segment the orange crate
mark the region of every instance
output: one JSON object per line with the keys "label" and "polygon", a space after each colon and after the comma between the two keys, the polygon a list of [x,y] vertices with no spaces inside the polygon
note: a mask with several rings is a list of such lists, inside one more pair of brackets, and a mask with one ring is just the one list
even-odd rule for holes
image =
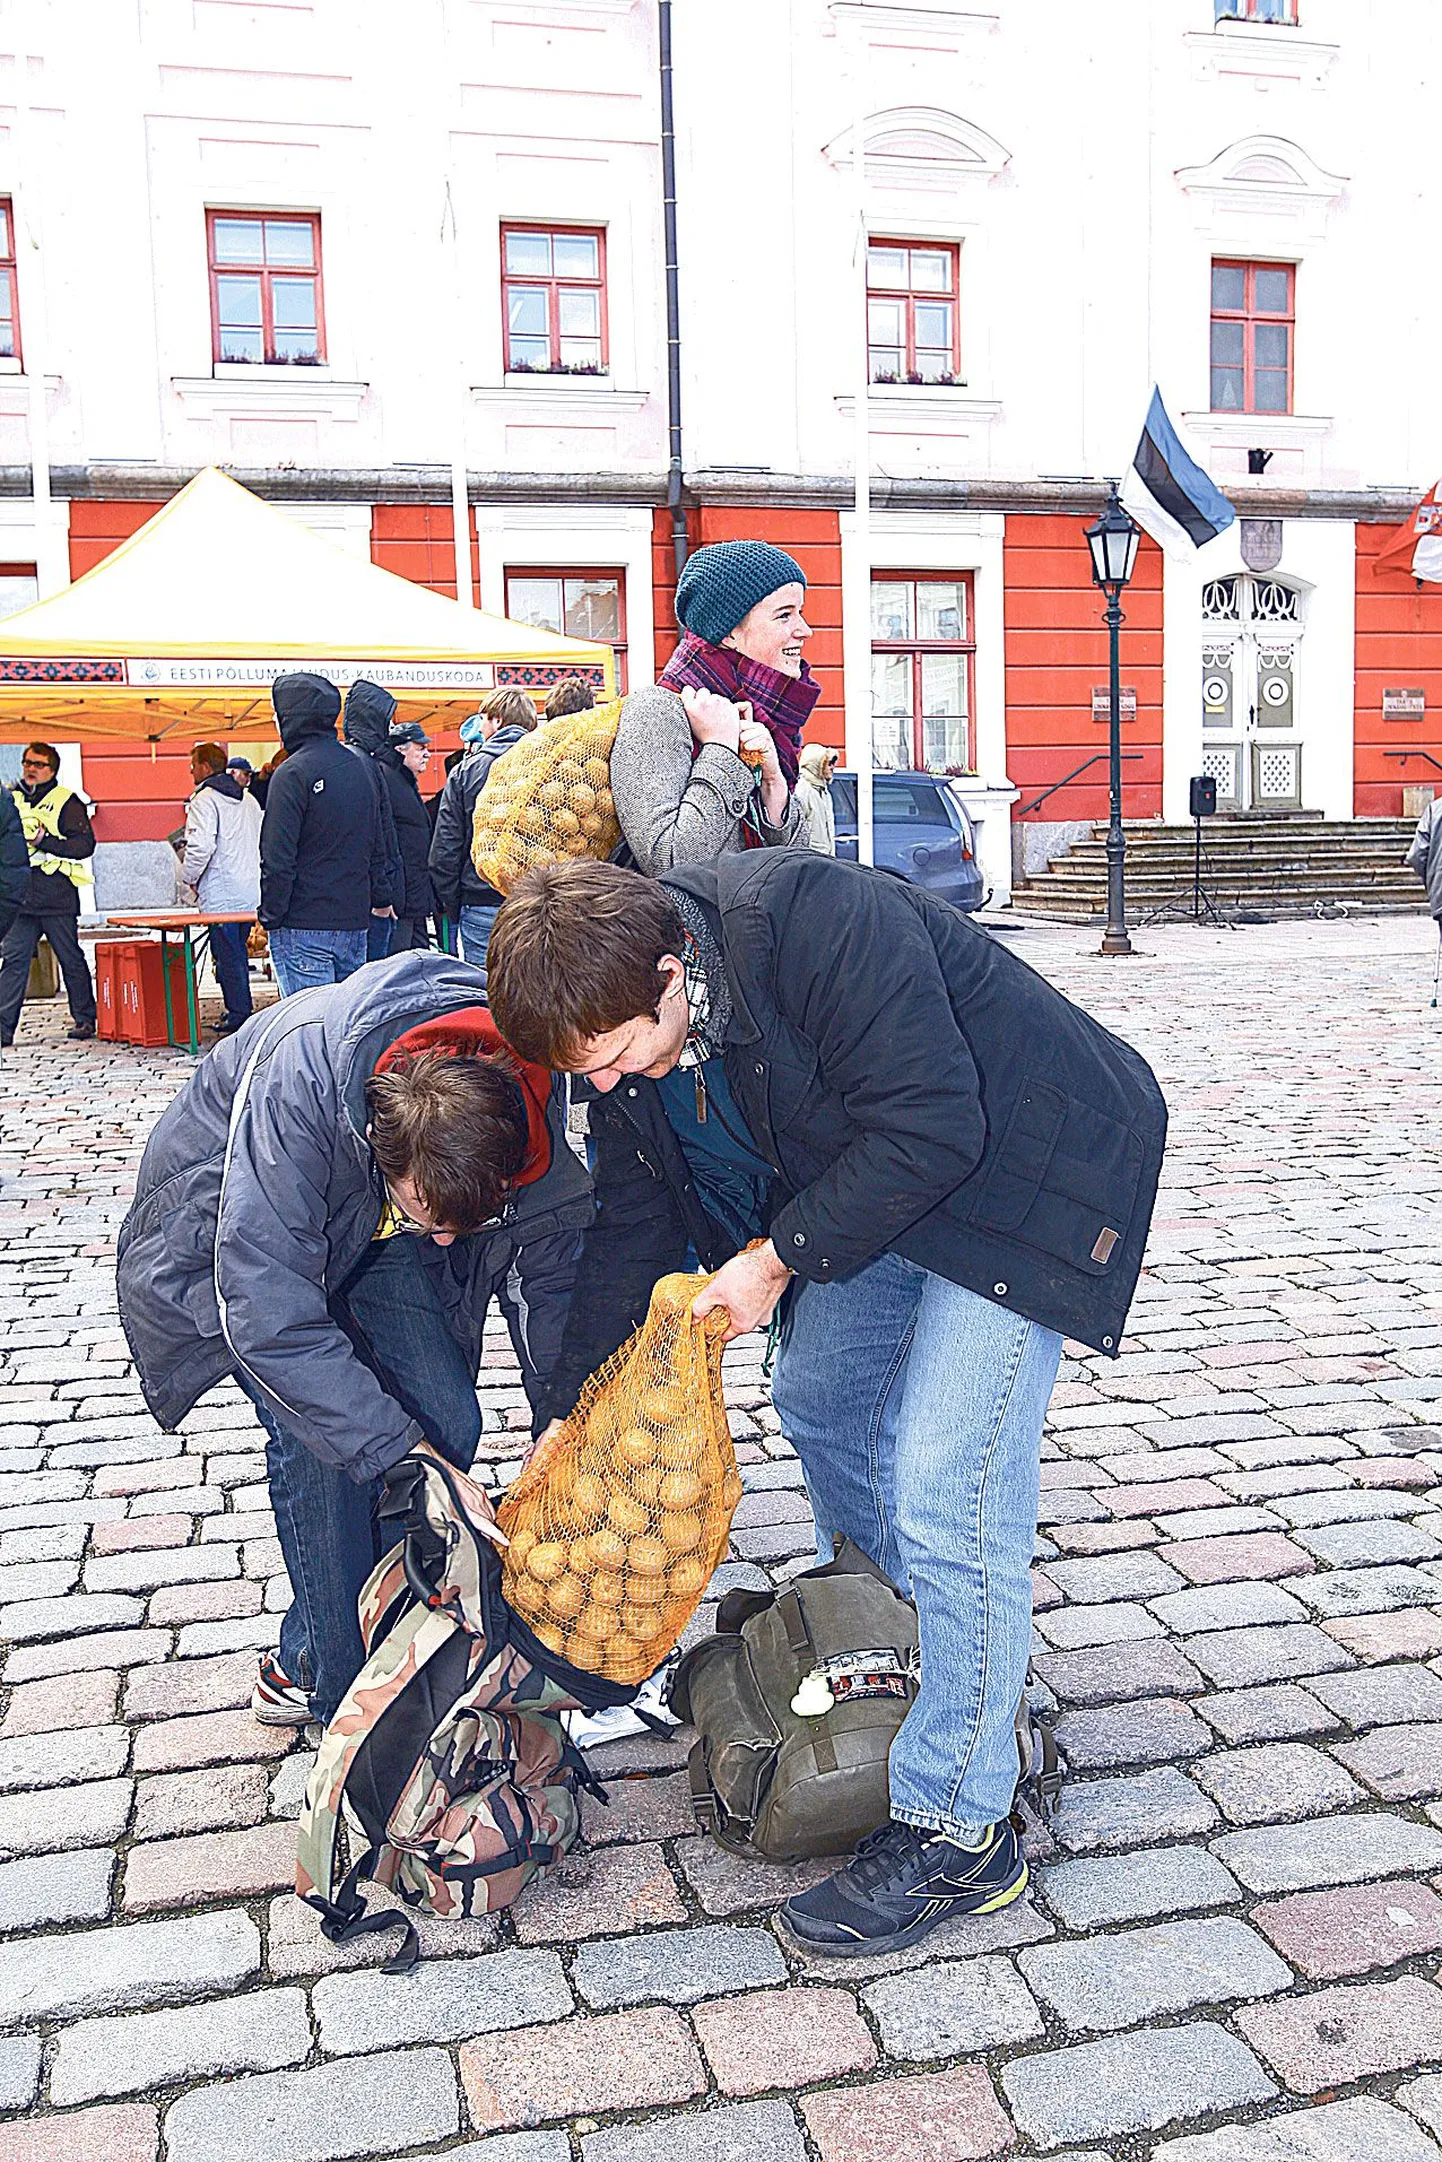
{"label": "orange crate", "polygon": [[[165,1046],[169,1041],[166,1024],[164,981],[161,966],[162,949],[158,940],[142,940],[127,948],[119,966],[121,1001],[121,1033],[125,1041],[144,1047]],[[176,1042],[188,1042],[183,947],[177,943],[165,948],[168,962]]]}

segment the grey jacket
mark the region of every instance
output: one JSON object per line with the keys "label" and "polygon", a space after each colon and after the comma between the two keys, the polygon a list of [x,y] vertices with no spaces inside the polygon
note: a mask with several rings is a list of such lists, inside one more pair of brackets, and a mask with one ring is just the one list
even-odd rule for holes
{"label": "grey jacket", "polygon": [[[362,1362],[331,1310],[330,1299],[367,1253],[382,1212],[384,1185],[365,1138],[365,1085],[383,1052],[410,1028],[485,1003],[480,973],[447,955],[416,951],[371,964],[340,985],[300,993],[265,1010],[208,1055],[153,1129],[142,1160],[135,1200],[119,1235],[117,1276],[120,1314],[147,1403],[163,1429],[173,1430],[200,1397],[226,1375],[241,1372],[320,1459],[364,1481],[398,1461],[422,1438],[420,1429]],[[574,1272],[575,1235],[592,1216],[589,1179],[565,1140],[561,1092],[553,1086],[544,1116],[546,1169],[517,1192],[497,1226],[443,1248],[417,1240],[456,1337],[478,1366],[485,1310],[493,1289],[513,1270],[543,1370],[559,1341]]]}
{"label": "grey jacket", "polygon": [[[684,706],[677,693],[659,684],[632,692],[624,703],[610,762],[612,791],[621,828],[638,868],[653,877],[744,848],[743,818],[754,798],[754,774],[735,752],[718,743],[703,744],[697,752]],[[790,796],[781,824],[774,826],[762,816],[758,829],[765,846],[810,846],[810,824],[794,796]]]}
{"label": "grey jacket", "polygon": [[1442,797],[1437,797],[1422,815],[1405,861],[1406,866],[1416,871],[1427,887],[1429,904],[1433,916],[1442,924]]}

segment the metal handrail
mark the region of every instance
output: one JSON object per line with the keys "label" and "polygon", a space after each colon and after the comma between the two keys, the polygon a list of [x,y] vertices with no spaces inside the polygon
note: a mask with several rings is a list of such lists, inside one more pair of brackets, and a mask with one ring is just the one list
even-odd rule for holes
{"label": "metal handrail", "polygon": [[[1052,785],[1029,803],[1017,807],[1013,815],[1019,818],[1035,810],[1052,795],[1068,785],[1095,764],[1107,762],[1110,753],[1099,752],[1088,759],[1062,780]],[[1122,752],[1123,762],[1139,760],[1143,754]]]}
{"label": "metal handrail", "polygon": [[1410,750],[1386,750],[1383,757],[1397,759],[1405,763],[1407,759],[1415,757],[1423,759],[1437,770],[1442,773],[1442,762],[1425,750],[1414,749]]}

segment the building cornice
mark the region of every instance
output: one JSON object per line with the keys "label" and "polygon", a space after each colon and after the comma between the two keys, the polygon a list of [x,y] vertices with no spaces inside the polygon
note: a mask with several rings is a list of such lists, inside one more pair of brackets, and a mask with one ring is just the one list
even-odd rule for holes
{"label": "building cornice", "polygon": [[[875,510],[975,511],[1092,516],[1106,501],[1106,483],[1101,479],[876,478],[871,485]],[[450,504],[450,469],[438,465],[368,469],[225,469],[263,498],[290,502]],[[471,503],[662,505],[666,490],[664,473],[602,472],[591,473],[469,473],[468,490]],[[692,505],[849,509],[855,501],[851,475],[805,475],[723,468],[692,471],[685,476],[685,499]],[[1411,514],[1423,490],[1420,486],[1342,490],[1248,487],[1238,513],[1250,517],[1316,518],[1394,524]],[[52,494],[60,500],[164,501],[194,477],[195,468],[119,463],[52,467]],[[29,465],[0,465],[0,501],[24,500],[32,491]]]}

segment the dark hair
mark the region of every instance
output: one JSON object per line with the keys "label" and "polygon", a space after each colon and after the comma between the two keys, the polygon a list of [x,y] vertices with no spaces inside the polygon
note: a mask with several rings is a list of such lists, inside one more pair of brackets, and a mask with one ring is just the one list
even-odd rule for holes
{"label": "dark hair", "polygon": [[591,685],[574,672],[562,679],[553,689],[545,702],[544,713],[548,720],[592,709],[595,704],[595,696]]}
{"label": "dark hair", "polygon": [[438,1228],[461,1233],[476,1231],[500,1212],[508,1187],[525,1163],[529,1130],[523,1091],[503,1056],[473,1057],[429,1049],[372,1076],[366,1087],[370,1148],[384,1175],[412,1180]]}
{"label": "dark hair", "polygon": [[53,771],[58,773],[60,765],[60,754],[57,748],[51,744],[41,741],[33,741],[25,745],[24,750],[29,753],[43,756],[50,765]]}
{"label": "dark hair", "polygon": [[680,917],[661,886],[636,872],[607,862],[577,860],[533,869],[520,879],[496,917],[487,951],[488,1000],[498,1028],[520,1056],[558,1069],[572,1065],[584,1041],[643,1015],[655,1016],[668,981],[658,968],[662,956],[682,954],[686,934]]}
{"label": "dark hair", "polygon": [[222,746],[213,742],[201,742],[193,745],[190,755],[192,760],[201,763],[211,775],[225,771],[228,763],[227,754]]}

